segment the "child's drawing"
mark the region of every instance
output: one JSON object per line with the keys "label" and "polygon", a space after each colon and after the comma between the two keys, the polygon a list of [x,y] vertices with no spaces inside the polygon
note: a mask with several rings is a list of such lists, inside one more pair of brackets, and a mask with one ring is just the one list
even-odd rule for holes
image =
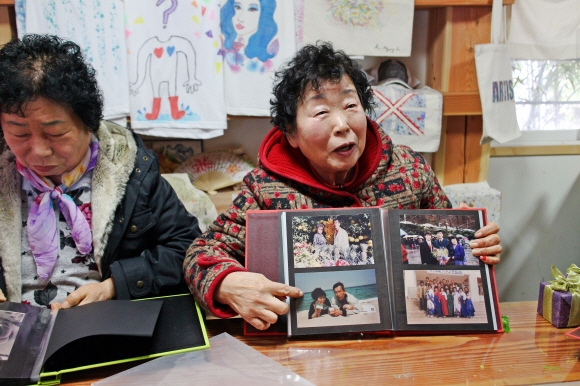
{"label": "child's drawing", "polygon": [[168,40],[163,42],[157,37],[150,38],[140,47],[137,58],[137,80],[129,86],[132,95],[138,94],[140,88],[148,79],[151,84],[153,95],[152,107],[151,112],[145,114],[146,120],[157,120],[161,108],[162,86],[166,84],[167,94],[170,104],[172,120],[180,120],[186,113],[186,109],[180,111],[177,92],[177,67],[180,56],[184,60],[188,75],[188,80],[180,85],[188,94],[197,91],[201,83],[196,77],[196,52],[190,41],[180,36],[171,36]]}

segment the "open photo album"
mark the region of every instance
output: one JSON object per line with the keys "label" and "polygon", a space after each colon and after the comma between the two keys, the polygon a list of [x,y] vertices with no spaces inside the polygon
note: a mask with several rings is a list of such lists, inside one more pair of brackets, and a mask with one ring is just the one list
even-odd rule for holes
{"label": "open photo album", "polygon": [[136,301],[111,300],[93,303],[55,312],[45,308],[20,303],[0,302],[0,385],[58,384],[62,374],[75,371],[201,349],[209,347],[209,343],[199,308],[190,294]]}
{"label": "open photo album", "polygon": [[503,331],[493,269],[473,256],[469,242],[475,239],[475,232],[485,225],[485,210],[389,210],[376,208],[298,210],[294,211],[249,211],[247,221],[247,267],[249,271],[262,273],[270,279],[300,288],[305,293],[301,299],[288,299],[290,312],[268,330],[261,332],[246,324],[245,334],[271,334],[292,336],[365,332],[388,333],[442,333]]}

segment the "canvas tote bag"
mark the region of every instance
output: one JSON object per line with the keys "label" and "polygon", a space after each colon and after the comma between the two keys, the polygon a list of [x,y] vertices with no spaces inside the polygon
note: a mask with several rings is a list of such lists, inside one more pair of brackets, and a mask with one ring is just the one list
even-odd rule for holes
{"label": "canvas tote bag", "polygon": [[436,152],[439,146],[441,133],[443,96],[440,92],[426,86],[419,89],[414,89],[401,80],[393,79],[381,83],[372,87],[375,101],[377,106],[372,117],[392,140],[394,144],[410,146],[414,151],[427,152]]}
{"label": "canvas tote bag", "polygon": [[481,140],[481,144],[494,140],[500,143],[504,143],[519,137],[521,133],[517,123],[510,56],[508,48],[505,42],[505,12],[501,0],[494,0],[492,7],[491,40],[490,44],[475,45],[475,60],[478,84],[482,108],[483,122],[483,134]]}

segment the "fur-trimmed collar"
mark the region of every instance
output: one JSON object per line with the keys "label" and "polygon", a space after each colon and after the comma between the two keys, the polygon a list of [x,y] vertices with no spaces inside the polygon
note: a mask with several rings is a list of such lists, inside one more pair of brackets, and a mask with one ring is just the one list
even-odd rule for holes
{"label": "fur-trimmed collar", "polygon": [[[93,171],[91,199],[93,216],[92,220],[93,242],[94,256],[100,270],[100,263],[112,228],[115,211],[124,196],[126,185],[134,166],[137,146],[131,132],[123,127],[103,120],[96,134],[99,142],[99,156],[96,167]],[[21,232],[23,228],[21,212],[21,175],[17,172],[14,154],[9,150],[5,150],[0,156],[0,214],[0,260],[4,273],[7,289],[6,297],[9,301],[20,302],[21,298]]]}

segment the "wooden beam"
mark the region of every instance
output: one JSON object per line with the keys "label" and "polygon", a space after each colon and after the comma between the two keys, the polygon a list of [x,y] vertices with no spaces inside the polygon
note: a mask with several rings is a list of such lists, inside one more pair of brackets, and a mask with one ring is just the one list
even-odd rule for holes
{"label": "wooden beam", "polygon": [[[491,7],[494,0],[415,0],[415,8],[424,9],[443,7],[459,7],[463,6],[482,7]],[[510,5],[514,4],[514,0],[503,0],[503,5]]]}
{"label": "wooden beam", "polygon": [[490,152],[490,144],[479,145],[482,135],[482,129],[483,125],[482,120],[482,116],[467,116],[466,121],[465,146],[465,169],[463,182],[467,183],[476,182],[481,182],[487,180],[488,175]]}
{"label": "wooden beam", "polygon": [[482,110],[480,96],[478,91],[467,91],[465,92],[443,92],[443,115],[451,116],[454,115],[482,115]]}
{"label": "wooden beam", "polygon": [[[444,166],[442,182],[440,183],[447,185],[460,183],[464,183],[465,165],[465,139],[466,121],[464,116],[453,116],[451,117],[447,117],[446,128],[445,144],[442,150],[444,151]],[[440,156],[438,151],[436,156]]]}
{"label": "wooden beam", "polygon": [[538,156],[561,155],[580,155],[580,145],[554,145],[550,146],[533,146],[511,147],[492,147],[490,151],[490,156],[495,157],[524,156]]}

